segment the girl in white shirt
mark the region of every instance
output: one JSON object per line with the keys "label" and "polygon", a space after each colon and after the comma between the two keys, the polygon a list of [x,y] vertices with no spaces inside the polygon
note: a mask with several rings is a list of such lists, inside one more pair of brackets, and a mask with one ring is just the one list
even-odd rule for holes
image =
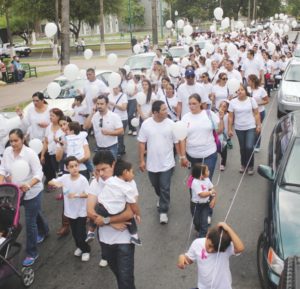
{"label": "girl in white shirt", "polygon": [[229,94],[228,90],[227,83],[228,78],[226,73],[223,72],[218,75],[218,80],[216,84],[214,86],[213,84],[211,95],[212,102],[212,106],[214,109],[218,109],[219,106],[222,101],[227,99]]}
{"label": "girl in white shirt", "polygon": [[209,77],[209,74],[207,72],[203,72],[201,76],[201,81],[200,81],[202,84],[204,93],[207,95],[207,99],[208,99],[207,103],[208,109],[211,109],[212,103],[211,98],[212,90],[213,86]]}

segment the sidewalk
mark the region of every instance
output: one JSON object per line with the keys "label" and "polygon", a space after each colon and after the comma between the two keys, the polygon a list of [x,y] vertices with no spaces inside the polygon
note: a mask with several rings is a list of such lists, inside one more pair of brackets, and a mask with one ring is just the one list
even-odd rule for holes
{"label": "sidewalk", "polygon": [[[9,84],[4,87],[0,87],[0,111],[5,108],[12,106],[17,106],[19,103],[30,100],[34,92],[39,91],[45,89],[50,82],[61,74],[59,73],[46,76],[42,77],[38,77],[26,78],[24,82],[18,83]],[[112,66],[108,65],[105,57],[100,59],[95,57],[90,60],[80,59],[71,59],[71,63],[75,64],[81,69],[86,69],[90,67],[97,69],[105,69],[115,71],[120,67],[122,67],[126,59],[125,57],[119,57],[116,65]],[[34,61],[30,62],[30,60],[26,61],[37,67],[37,71],[47,71],[60,70],[60,67],[55,60],[39,61]]]}

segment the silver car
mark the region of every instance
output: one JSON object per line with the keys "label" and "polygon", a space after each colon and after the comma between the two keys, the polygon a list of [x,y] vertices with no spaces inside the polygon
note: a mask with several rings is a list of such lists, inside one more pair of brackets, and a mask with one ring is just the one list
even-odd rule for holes
{"label": "silver car", "polygon": [[292,112],[290,111],[300,110],[300,58],[293,58],[289,63],[282,77],[281,83],[277,94],[278,100],[277,117],[279,118],[287,113]]}

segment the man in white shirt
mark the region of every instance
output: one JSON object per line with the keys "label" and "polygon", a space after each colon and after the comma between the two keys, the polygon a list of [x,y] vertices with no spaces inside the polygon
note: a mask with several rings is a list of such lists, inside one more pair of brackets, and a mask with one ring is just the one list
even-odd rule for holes
{"label": "man in white shirt", "polygon": [[[168,118],[168,114],[167,105],[162,101],[158,100],[152,103],[152,117],[151,117],[144,121],[139,132],[138,140],[139,142],[139,158],[141,171],[144,172],[147,168],[150,181],[159,199],[157,206],[160,214],[160,223],[164,224],[168,223],[168,213],[170,202],[170,189],[172,172],[175,165],[174,153],[173,149],[175,144],[177,152],[179,153],[179,149],[178,142],[175,138],[172,131],[173,121]],[[145,163],[145,153],[146,143],[147,145],[147,163]]]}
{"label": "man in white shirt", "polygon": [[249,75],[251,74],[255,74],[260,80],[262,85],[264,82],[264,67],[262,63],[263,62],[258,61],[255,59],[254,58],[254,51],[250,49],[247,54],[247,59],[245,59],[241,68],[243,79],[244,77],[247,81]]}
{"label": "man in white shirt", "polygon": [[86,98],[84,100],[87,114],[93,113],[92,112],[93,108],[95,99],[100,95],[107,95],[110,93],[109,89],[102,80],[97,79],[95,74],[95,70],[93,68],[89,68],[86,73],[87,79],[87,81],[85,85],[81,94],[81,95]]}
{"label": "man in white shirt", "polygon": [[94,134],[97,146],[97,150],[107,150],[111,151],[115,158],[117,158],[118,148],[118,136],[124,134],[123,124],[119,115],[113,112],[108,109],[109,100],[107,96],[103,95],[99,95],[97,99],[96,104],[96,108],[89,116],[86,120],[84,126],[85,129],[90,129],[93,125]]}
{"label": "man in white shirt", "polygon": [[241,84],[242,82],[242,78],[241,74],[238,70],[234,69],[234,62],[230,59],[225,62],[225,73],[227,74],[228,80],[233,79],[237,79]]}
{"label": "man in white shirt", "polygon": [[164,56],[162,54],[162,50],[161,48],[157,48],[156,51],[156,55],[153,60],[153,64],[157,61],[159,61],[163,66],[164,60]]}
{"label": "man in white shirt", "polygon": [[101,193],[105,185],[105,181],[112,177],[113,175],[115,160],[110,151],[98,151],[93,158],[95,179],[91,182],[88,193],[87,208],[88,217],[98,226],[98,235],[102,253],[102,257],[106,259],[112,271],[116,277],[118,285],[118,289],[135,289],[134,278],[134,252],[135,246],[129,242],[131,236],[126,226],[126,221],[132,218],[133,214],[128,205],[123,213],[113,216],[104,218],[95,212],[95,207],[98,202],[98,197],[101,197]]}
{"label": "man in white shirt", "polygon": [[208,100],[208,97],[204,90],[203,86],[195,81],[195,72],[194,70],[191,66],[186,68],[185,74],[186,82],[180,85],[177,91],[178,103],[177,109],[178,115],[179,115],[181,119],[185,114],[189,112],[189,108],[188,103],[189,98],[192,94],[196,93],[200,95],[202,103],[205,106],[202,108],[206,109]]}

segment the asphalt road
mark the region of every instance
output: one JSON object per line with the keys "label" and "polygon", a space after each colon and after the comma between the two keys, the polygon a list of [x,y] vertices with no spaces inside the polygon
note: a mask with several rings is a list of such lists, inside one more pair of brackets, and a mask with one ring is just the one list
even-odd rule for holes
{"label": "asphalt road", "polygon": [[[186,250],[196,235],[192,229],[190,239],[191,216],[189,210],[189,194],[184,184],[188,171],[177,166],[172,180],[171,201],[171,207],[169,215],[169,225],[159,225],[159,218],[156,208],[156,197],[146,174],[138,171],[137,152],[137,143],[134,137],[126,136],[126,159],[134,163],[136,170],[136,179],[140,193],[140,203],[142,214],[142,223],[139,227],[139,232],[144,246],[136,248],[135,261],[135,268],[136,288],[141,289],[182,289],[196,287],[196,266],[194,265],[183,271],[177,269],[176,264],[178,255]],[[56,237],[56,230],[59,226],[62,209],[62,203],[55,200],[55,193],[45,193],[43,203],[44,210],[50,225],[50,235],[40,247],[40,258],[34,266],[36,277],[31,289],[73,289],[100,288],[113,289],[117,287],[114,277],[109,269],[99,267],[100,249],[96,240],[92,245],[91,261],[84,263],[72,255],[75,248],[71,235],[61,239]],[[231,266],[234,289],[251,289],[260,288],[257,272],[256,257],[256,244],[259,234],[262,230],[264,217],[266,212],[267,182],[256,173],[254,176],[245,176],[242,182],[228,217],[228,223],[232,225],[247,246],[245,251],[240,257],[232,257]],[[228,165],[225,172],[221,173],[216,169],[213,182],[217,185],[218,199],[213,218],[213,224],[224,220],[242,176],[238,173],[239,165],[239,151],[236,137],[233,138],[234,146],[233,150],[229,150]],[[262,151],[255,155],[255,165],[266,163],[267,145],[271,130],[276,120],[276,103],[273,107],[270,102],[267,110],[272,112],[265,122],[262,140]],[[14,289],[21,288],[18,278],[14,276],[1,289]],[[19,241],[25,245],[24,229],[20,236]],[[24,255],[23,251],[20,257],[20,262]],[[23,215],[20,222],[23,223]]]}

